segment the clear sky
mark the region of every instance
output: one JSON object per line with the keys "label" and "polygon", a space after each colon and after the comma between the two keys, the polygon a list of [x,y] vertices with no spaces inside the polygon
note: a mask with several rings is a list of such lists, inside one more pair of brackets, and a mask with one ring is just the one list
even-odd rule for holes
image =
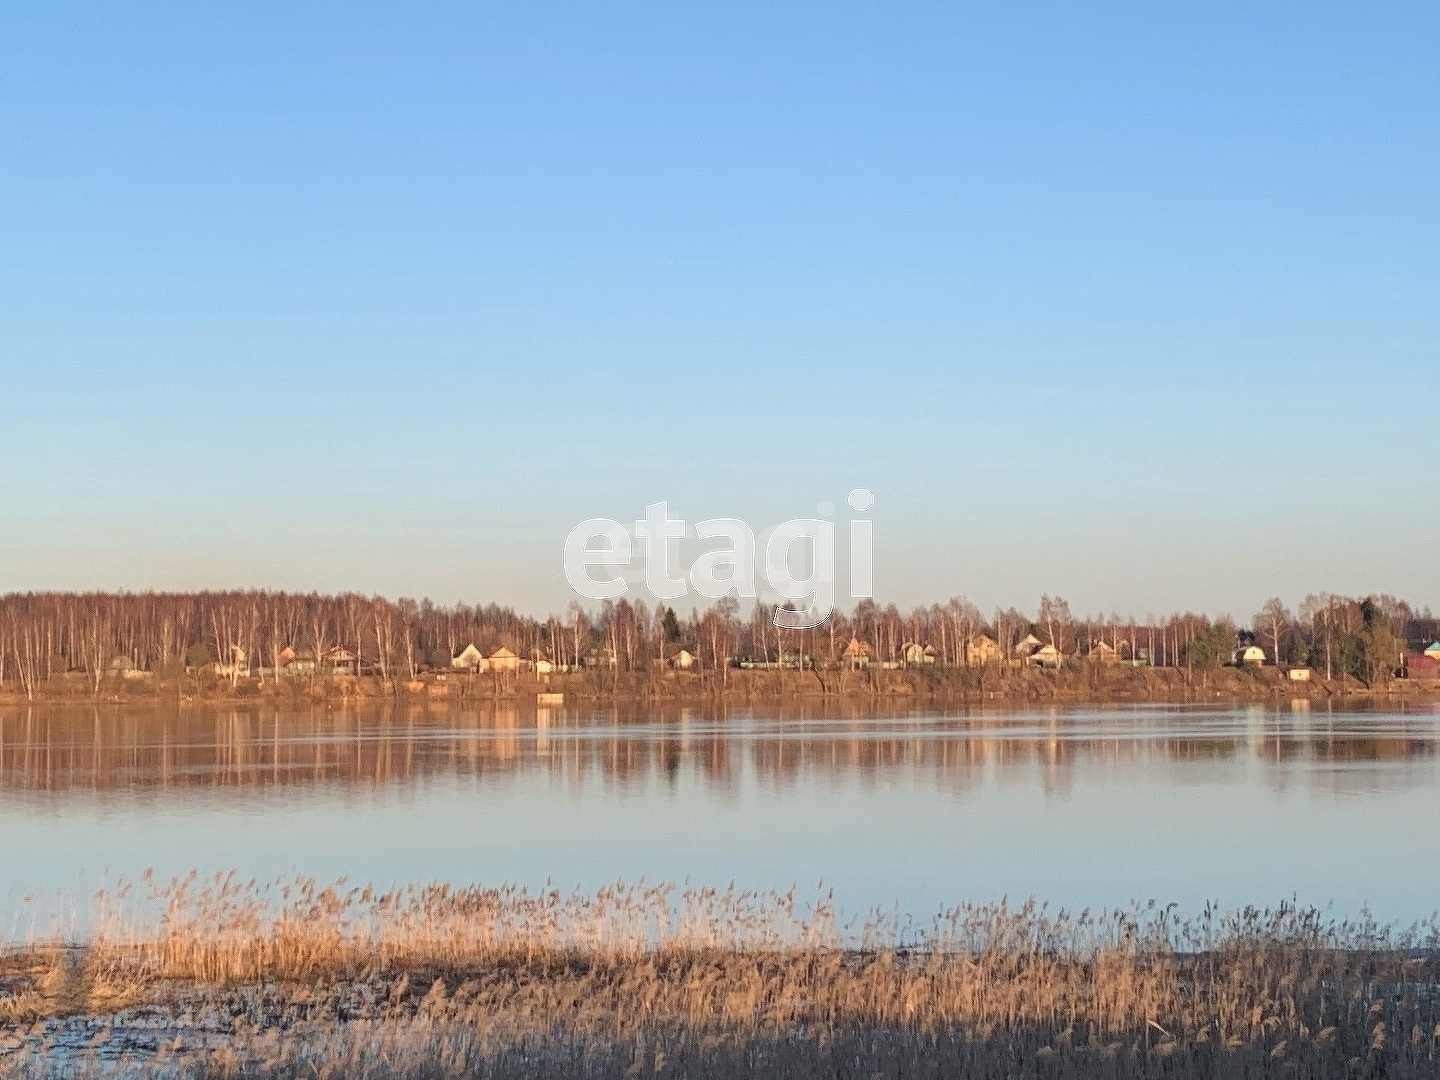
{"label": "clear sky", "polygon": [[864,486],[876,493],[876,591],[905,605],[964,593],[985,607],[1061,593],[1078,613],[1210,609],[1249,615],[1272,593],[1391,591],[1440,608],[1440,470],[1436,435],[1440,193],[1440,10],[1431,4],[1113,5],[754,5],[20,4],[0,12],[0,589],[265,586],[502,601],[540,614],[569,600],[559,552],[569,526],[592,515],[632,521],[659,498],[689,518],[738,515],[761,529]]}

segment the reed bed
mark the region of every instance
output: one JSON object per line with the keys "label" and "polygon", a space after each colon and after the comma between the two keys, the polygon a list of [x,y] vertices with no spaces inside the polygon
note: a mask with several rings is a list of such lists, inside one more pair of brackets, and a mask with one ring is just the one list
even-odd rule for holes
{"label": "reed bed", "polygon": [[140,1054],[90,1052],[59,1057],[41,1045],[0,1046],[0,1078],[126,1069],[138,1075],[374,1078],[719,1076],[1440,1076],[1440,935],[1434,920],[1401,931],[1364,919],[1341,922],[1293,905],[1186,916],[1161,906],[1071,914],[1035,903],[961,906],[918,928],[878,916],[842,925],[828,895],[801,905],[794,894],[620,883],[592,893],[428,885],[386,891],[301,880],[271,884],[192,877],[98,898],[90,935],[75,943],[39,936],[10,943],[0,963],[0,1032],[31,1032],[63,1014],[120,1029],[140,1008],[206,1016],[223,1039],[199,1049],[160,1043]]}

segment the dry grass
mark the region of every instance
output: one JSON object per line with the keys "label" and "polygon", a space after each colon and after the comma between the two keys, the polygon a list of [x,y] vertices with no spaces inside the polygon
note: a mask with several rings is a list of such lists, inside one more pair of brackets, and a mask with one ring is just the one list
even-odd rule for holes
{"label": "dry grass", "polygon": [[[0,1026],[63,1012],[115,1014],[124,1004],[184,993],[225,1014],[232,1036],[221,1051],[149,1057],[142,1068],[180,1075],[429,1077],[826,1076],[1440,1076],[1440,945],[1433,922],[1400,934],[1366,921],[1336,923],[1295,907],[1181,918],[1163,908],[1070,915],[1035,906],[963,906],[910,935],[883,921],[840,927],[827,900],[801,910],[793,895],[618,885],[590,894],[425,886],[385,893],[299,881],[264,888],[230,878],[190,879],[152,887],[140,903],[164,905],[158,924],[123,917],[119,896],[99,900],[95,933],[82,949],[47,943],[11,948],[0,986]],[[23,1054],[0,1058],[0,1076],[43,1074],[45,1060]]]}

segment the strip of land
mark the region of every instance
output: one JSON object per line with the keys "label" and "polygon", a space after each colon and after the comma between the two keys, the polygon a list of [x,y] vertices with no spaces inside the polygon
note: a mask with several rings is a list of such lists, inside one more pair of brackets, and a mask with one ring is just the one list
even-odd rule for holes
{"label": "strip of land", "polygon": [[211,703],[336,701],[345,699],[415,701],[541,700],[538,695],[560,695],[551,704],[719,701],[741,704],[792,700],[899,701],[945,705],[1233,702],[1263,703],[1322,702],[1392,705],[1440,703],[1440,680],[1392,678],[1368,684],[1354,677],[1294,681],[1274,667],[1225,667],[1203,670],[1077,664],[1054,670],[995,666],[850,670],[743,670],[647,673],[593,670],[538,675],[531,672],[429,673],[410,678],[324,674],[297,677],[229,679],[205,673],[104,681],[98,689],[82,674],[60,675],[38,684],[28,698],[14,682],[0,688],[0,702]]}

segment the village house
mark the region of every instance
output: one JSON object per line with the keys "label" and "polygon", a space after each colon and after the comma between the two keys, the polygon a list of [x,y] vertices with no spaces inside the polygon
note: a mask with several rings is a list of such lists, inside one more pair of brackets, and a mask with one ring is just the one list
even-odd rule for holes
{"label": "village house", "polygon": [[514,672],[520,670],[522,666],[522,662],[519,656],[507,647],[500,646],[487,658],[489,670],[497,672]]}
{"label": "village house", "polygon": [[981,666],[987,664],[999,662],[1002,658],[1002,652],[998,643],[987,634],[982,633],[974,636],[966,643],[965,656],[966,664],[970,666]]}
{"label": "village house", "polygon": [[324,667],[333,674],[348,675],[358,674],[358,656],[343,645],[337,645],[325,651],[324,656]]}
{"label": "village house", "polygon": [[283,670],[286,674],[295,675],[311,674],[317,670],[317,664],[313,653],[307,651],[292,652],[289,659],[283,666]]}
{"label": "village house", "polygon": [[842,653],[842,666],[852,670],[860,670],[869,667],[872,651],[870,646],[852,637]]}
{"label": "village house", "polygon": [[474,644],[470,643],[457,655],[451,659],[451,669],[475,671],[484,671],[487,665],[486,659],[480,651]]}
{"label": "village house", "polygon": [[1026,662],[1032,666],[1042,668],[1059,668],[1064,659],[1062,653],[1052,645],[1044,644],[1035,649],[1025,657]]}
{"label": "village house", "polygon": [[1117,650],[1104,641],[1100,641],[1091,647],[1088,656],[1090,662],[1106,664],[1115,664],[1119,662],[1120,656]]}
{"label": "village house", "polygon": [[935,663],[935,655],[933,647],[920,645],[914,642],[908,642],[901,646],[901,660],[906,667],[916,667]]}
{"label": "village house", "polygon": [[1427,649],[1426,653],[1407,654],[1404,658],[1404,671],[1407,678],[1414,679],[1434,680],[1440,677],[1440,659],[1430,655]]}
{"label": "village house", "polygon": [[1015,645],[1014,653],[1017,658],[1028,659],[1042,647],[1043,643],[1034,634],[1029,634]]}
{"label": "village house", "polygon": [[681,648],[669,661],[671,667],[678,670],[689,670],[697,665],[697,658],[687,649]]}
{"label": "village house", "polygon": [[1266,663],[1266,655],[1262,648],[1255,644],[1241,645],[1234,654],[1234,662],[1236,666],[1254,665],[1261,666]]}
{"label": "village house", "polygon": [[1305,667],[1290,668],[1287,674],[1290,681],[1301,682],[1307,682],[1311,680],[1312,676],[1311,668]]}
{"label": "village house", "polygon": [[248,654],[241,646],[231,644],[230,649],[231,655],[229,661],[217,664],[215,669],[217,674],[223,677],[233,677],[248,676],[250,669]]}
{"label": "village house", "polygon": [[263,667],[263,653],[262,657],[262,665],[256,671],[261,678],[297,674],[289,669],[296,656],[295,650],[287,646],[274,655],[272,660],[274,667]]}

